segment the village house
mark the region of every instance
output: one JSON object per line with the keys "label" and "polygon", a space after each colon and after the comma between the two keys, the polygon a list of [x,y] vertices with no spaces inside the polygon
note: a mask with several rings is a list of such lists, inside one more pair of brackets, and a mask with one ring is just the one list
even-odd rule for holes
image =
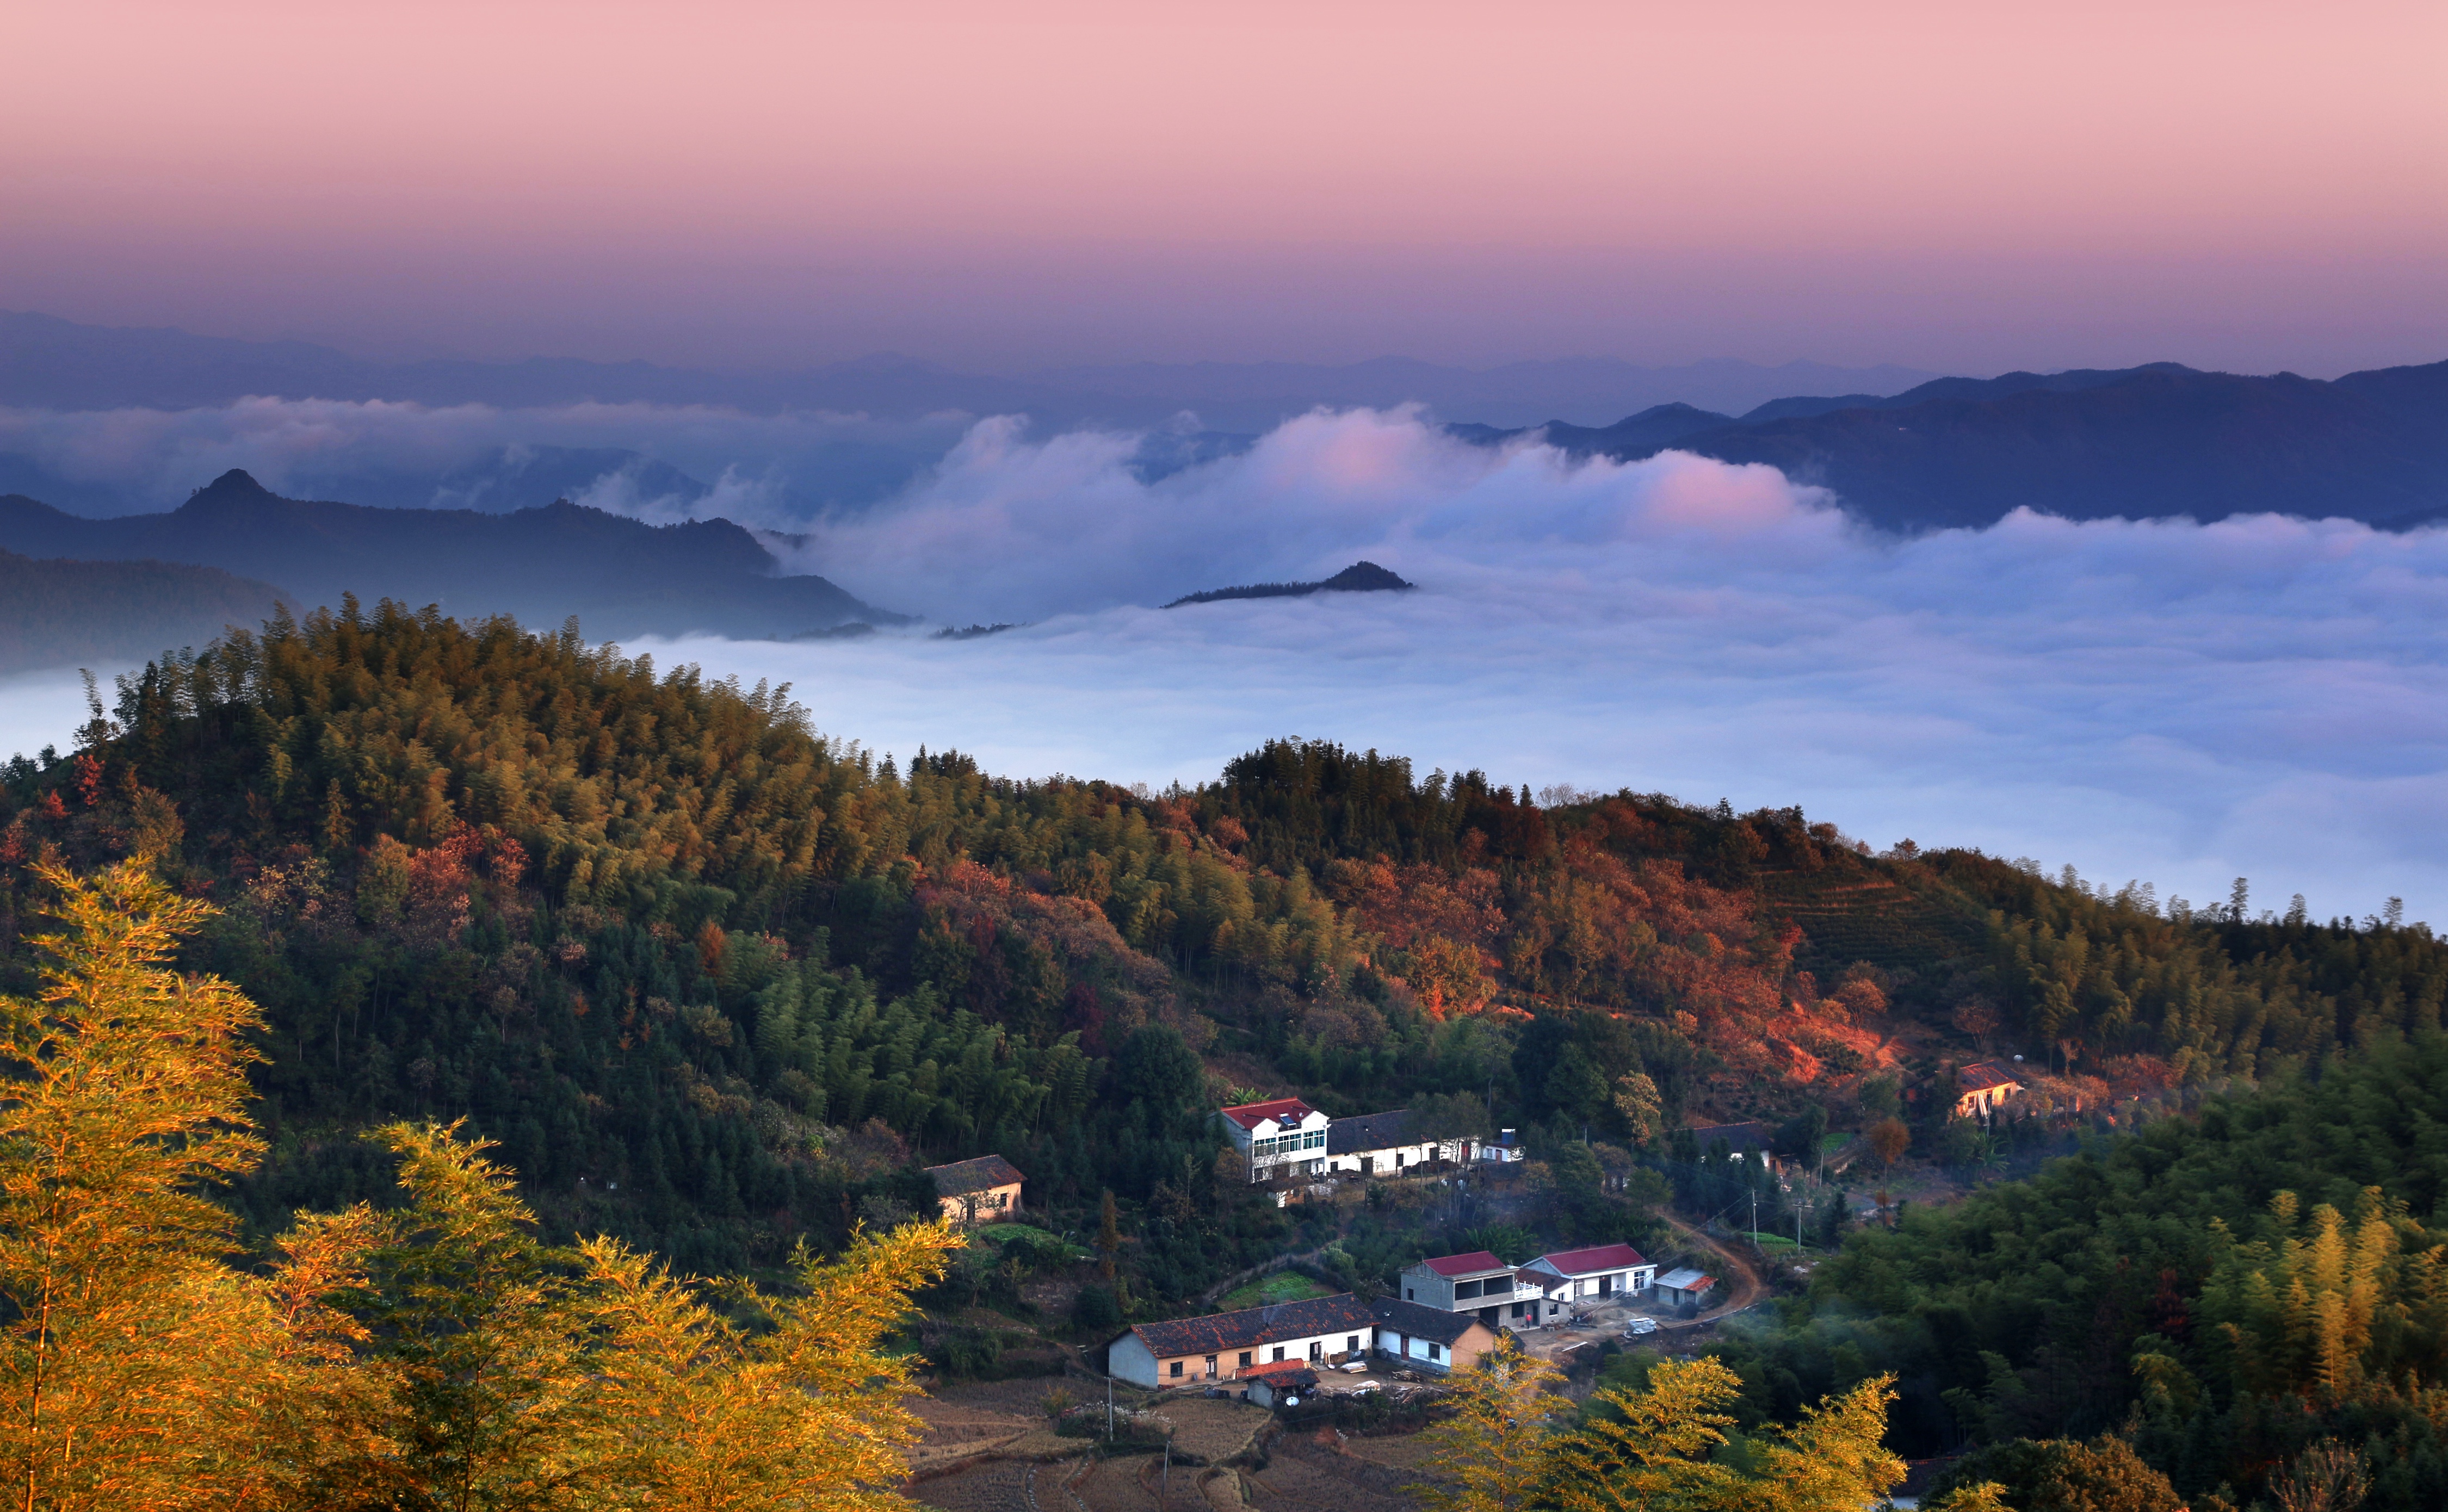
{"label": "village house", "polygon": [[1329,1174],[1397,1175],[1432,1162],[1464,1159],[1469,1140],[1423,1140],[1411,1130],[1412,1116],[1407,1109],[1332,1120],[1328,1126],[1328,1170]]}
{"label": "village house", "polygon": [[1697,1305],[1718,1285],[1716,1278],[1696,1269],[1682,1268],[1657,1277],[1654,1286],[1657,1300],[1670,1306]]}
{"label": "village house", "polygon": [[1740,1122],[1695,1126],[1689,1129],[1698,1159],[1705,1160],[1715,1158],[1719,1145],[1723,1145],[1728,1156],[1733,1159],[1761,1162],[1770,1173],[1778,1170],[1773,1149],[1773,1134],[1764,1124],[1754,1120]]}
{"label": "village house", "polygon": [[1329,1119],[1298,1098],[1281,1098],[1219,1109],[1227,1136],[1247,1161],[1252,1183],[1322,1174],[1327,1166]]}
{"label": "village house", "polygon": [[1392,1297],[1384,1297],[1370,1305],[1375,1318],[1376,1352],[1406,1367],[1439,1372],[1468,1368],[1501,1341],[1499,1332],[1472,1313],[1444,1311]]}
{"label": "village house", "polygon": [[1348,1293],[1196,1317],[1136,1325],[1108,1345],[1108,1372],[1119,1379],[1149,1388],[1234,1380],[1252,1368],[1289,1361],[1329,1366],[1363,1355],[1369,1349],[1377,1322],[1368,1308]]}
{"label": "village house", "polygon": [[1955,1073],[1959,1095],[1953,1110],[1957,1117],[1989,1117],[2010,1098],[2023,1091],[2023,1083],[2012,1068],[1997,1061],[1984,1061],[1961,1067]]}
{"label": "village house", "polygon": [[1537,1285],[1517,1285],[1515,1269],[1486,1251],[1422,1260],[1401,1273],[1403,1300],[1444,1311],[1471,1313],[1489,1328],[1537,1326],[1545,1292]]}
{"label": "village house", "polygon": [[924,1169],[932,1179],[946,1217],[964,1223],[1006,1217],[1021,1211],[1023,1177],[1011,1163],[997,1154]]}
{"label": "village house", "polygon": [[1526,1152],[1517,1137],[1517,1130],[1504,1127],[1494,1141],[1475,1141],[1475,1158],[1481,1161],[1494,1163],[1520,1163],[1525,1159]]}
{"label": "village house", "polygon": [[1548,1317],[1556,1316],[1568,1302],[1627,1299],[1651,1288],[1657,1269],[1629,1244],[1617,1243],[1548,1254],[1530,1261],[1520,1273],[1519,1280],[1538,1285],[1548,1301]]}

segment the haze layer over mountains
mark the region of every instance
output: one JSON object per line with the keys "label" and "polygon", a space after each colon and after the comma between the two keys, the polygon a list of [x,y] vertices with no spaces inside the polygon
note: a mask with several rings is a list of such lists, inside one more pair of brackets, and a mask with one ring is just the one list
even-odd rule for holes
{"label": "haze layer over mountains", "polygon": [[2335,380],[2200,373],[2181,365],[1938,379],[1902,370],[1710,363],[1664,370],[1597,358],[1464,371],[1391,358],[1334,368],[1284,364],[1145,364],[993,378],[888,357],[791,373],[744,374],[575,361],[368,363],[318,347],[81,326],[37,315],[0,316],[0,488],[86,516],[161,511],[234,467],[285,497],[501,512],[569,501],[660,523],[713,518],[794,533],[829,515],[865,510],[924,483],[981,417],[1025,413],[1032,432],[1129,433],[1135,472],[1149,481],[1244,451],[1275,425],[1316,409],[1420,407],[1467,440],[1500,446],[1541,439],[1571,455],[1634,460],[1671,448],[1738,463],[1768,463],[1797,482],[1825,487],[1856,517],[1891,531],[1988,524],[2021,507],[2072,518],[2217,518],[2264,511],[2411,526],[2448,505],[2448,363],[2351,373]]}

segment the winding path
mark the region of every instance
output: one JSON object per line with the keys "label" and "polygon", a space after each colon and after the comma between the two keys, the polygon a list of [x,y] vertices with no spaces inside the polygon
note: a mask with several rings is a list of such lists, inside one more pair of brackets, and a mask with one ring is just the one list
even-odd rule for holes
{"label": "winding path", "polygon": [[1668,1225],[1717,1257],[1732,1285],[1732,1292],[1726,1302],[1689,1320],[1663,1322],[1660,1327],[1670,1330],[1693,1328],[1745,1310],[1760,1300],[1768,1291],[1755,1267],[1749,1260],[1700,1229],[1672,1214],[1661,1211],[1656,1215]]}

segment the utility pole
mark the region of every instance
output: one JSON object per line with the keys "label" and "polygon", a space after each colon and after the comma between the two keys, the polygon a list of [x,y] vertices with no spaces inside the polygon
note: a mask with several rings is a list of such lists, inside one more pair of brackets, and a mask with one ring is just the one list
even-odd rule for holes
{"label": "utility pole", "polygon": [[1107,1379],[1108,1392],[1107,1414],[1107,1433],[1109,1445],[1113,1438],[1114,1427],[1113,1378],[1109,1368]]}
{"label": "utility pole", "polygon": [[1159,1512],[1167,1512],[1169,1490],[1170,1451],[1172,1433],[1169,1428],[1166,1436],[1164,1447],[1164,1462],[1160,1478],[1159,1500]]}

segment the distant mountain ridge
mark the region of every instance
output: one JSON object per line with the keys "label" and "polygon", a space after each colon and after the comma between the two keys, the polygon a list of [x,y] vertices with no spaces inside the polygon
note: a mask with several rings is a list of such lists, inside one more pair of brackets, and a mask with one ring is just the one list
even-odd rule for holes
{"label": "distant mountain ridge", "polygon": [[280,581],[309,604],[335,604],[349,592],[369,603],[387,596],[418,607],[431,603],[462,620],[507,612],[527,624],[549,626],[575,613],[589,635],[617,639],[701,632],[744,638],[778,638],[851,622],[900,623],[907,618],[865,603],[820,576],[777,576],[778,563],[749,531],[724,519],[659,526],[564,502],[496,515],[468,510],[395,509],[277,497],[234,469],[169,513],[86,520],[20,495],[0,496],[0,546],[29,555],[96,561],[148,559],[207,566]]}
{"label": "distant mountain ridge", "polygon": [[2344,517],[2401,528],[2448,512],[2448,363],[2352,373],[2333,381],[2204,373],[2176,364],[1934,381],[1894,396],[1776,400],[1738,418],[1674,406],[1644,411],[1606,428],[1450,426],[1453,435],[1489,446],[1538,433],[1571,454],[1636,460],[1672,448],[1735,463],[1769,463],[1799,482],[1826,486],[1869,523],[1903,530],[1990,525],[2018,507],[2072,518],[2217,518],[2257,512]]}
{"label": "distant mountain ridge", "polygon": [[1163,605],[1167,608],[1226,601],[1305,596],[1327,592],[1409,591],[1417,586],[1389,570],[1365,559],[1323,581],[1260,584],[1208,590],[1186,595]]}
{"label": "distant mountain ridge", "polygon": [[156,561],[84,561],[32,558],[0,548],[0,674],[53,667],[85,666],[99,669],[144,660],[168,649],[207,644],[233,624],[251,628],[273,615],[291,597],[274,586],[214,568]]}
{"label": "distant mountain ridge", "polygon": [[95,327],[30,312],[0,312],[0,405],[66,410],[217,407],[249,395],[526,407],[584,401],[723,405],[757,411],[825,410],[904,417],[955,410],[978,414],[1025,412],[1043,425],[1161,426],[1188,409],[1215,430],[1260,431],[1314,408],[1425,403],[1448,418],[1465,414],[1512,425],[1561,414],[1597,420],[1663,401],[1745,409],[1778,395],[1818,390],[1897,392],[1934,375],[1904,367],[1845,368],[1803,361],[1775,366],[1723,359],[1657,368],[1609,357],[1563,358],[1471,369],[1391,356],[1343,364],[1192,362],[1060,367],[1014,376],[971,373],[889,353],[789,372],[719,372],[646,363],[577,360],[370,362],[312,343],[199,336],[180,330]]}

